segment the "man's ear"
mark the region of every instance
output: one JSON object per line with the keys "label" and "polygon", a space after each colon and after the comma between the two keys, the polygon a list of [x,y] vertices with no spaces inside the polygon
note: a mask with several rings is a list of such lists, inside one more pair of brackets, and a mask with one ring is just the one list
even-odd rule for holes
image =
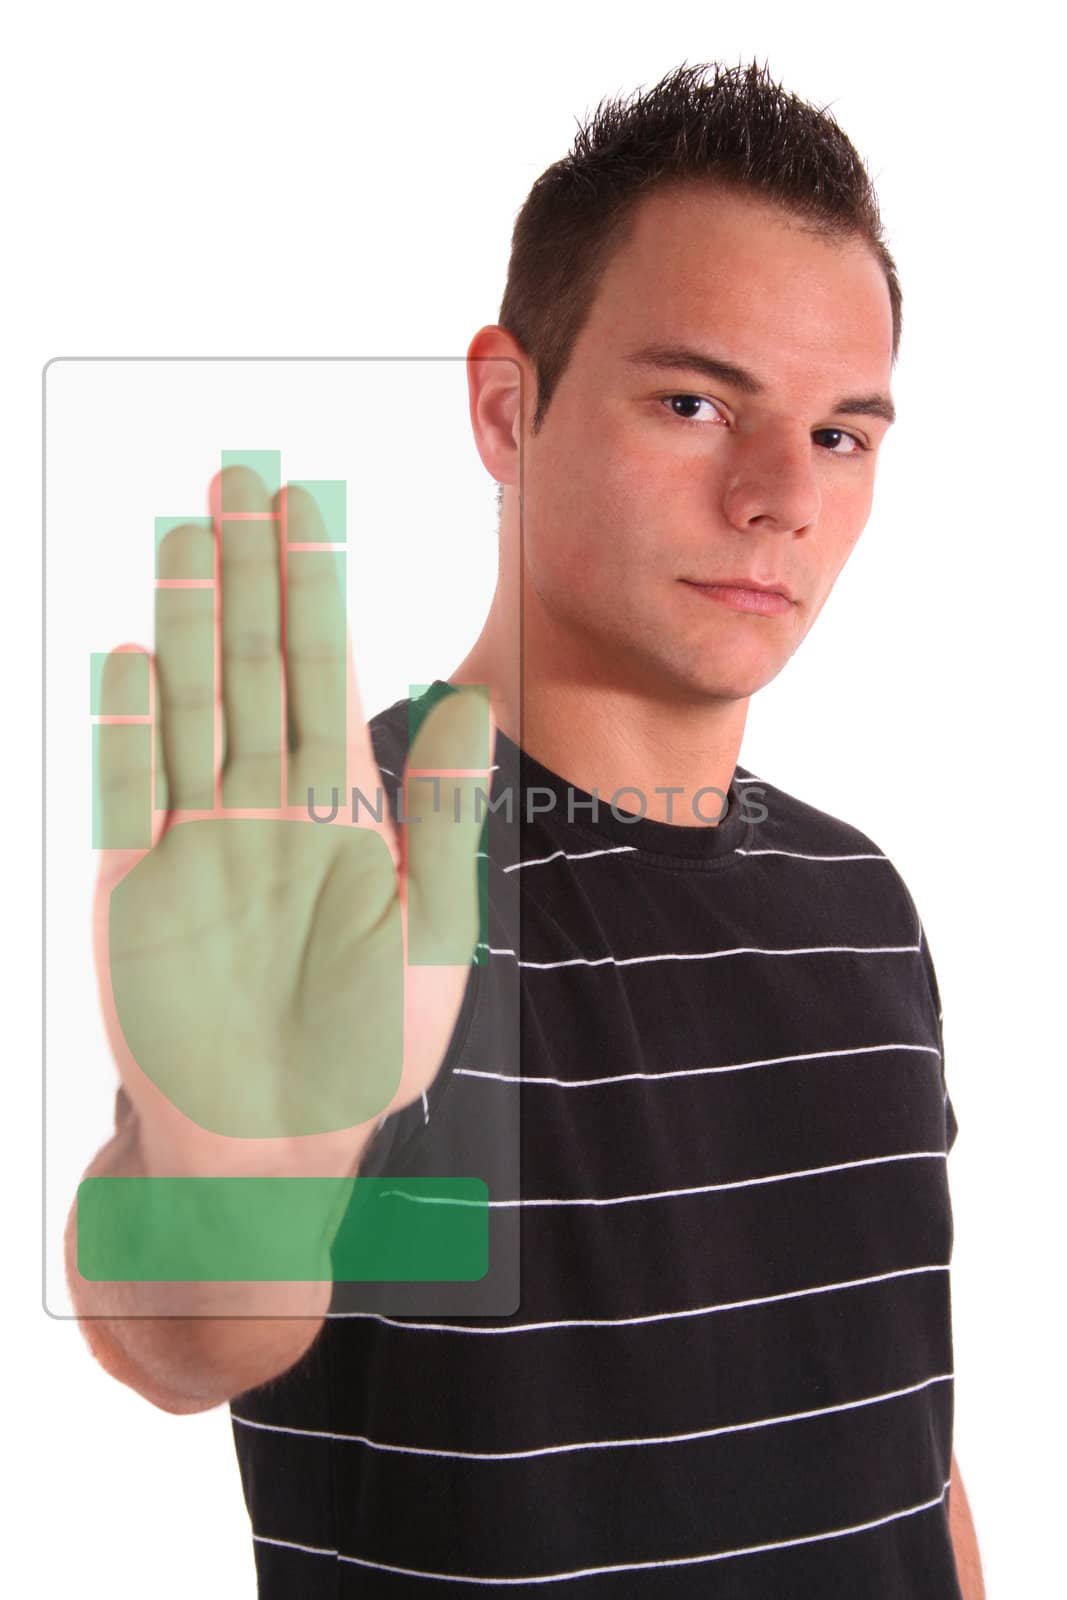
{"label": "man's ear", "polygon": [[474,334],[466,354],[470,417],[477,449],[484,466],[498,484],[516,486],[519,482],[520,441],[524,414],[532,415],[535,386],[529,361],[516,339],[506,330],[496,325],[487,325]]}

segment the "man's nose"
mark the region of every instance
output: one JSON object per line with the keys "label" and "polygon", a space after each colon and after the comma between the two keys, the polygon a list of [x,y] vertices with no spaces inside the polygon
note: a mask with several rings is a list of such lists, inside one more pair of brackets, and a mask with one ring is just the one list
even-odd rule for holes
{"label": "man's nose", "polygon": [[737,435],[731,440],[730,463],[724,497],[724,511],[732,525],[740,529],[757,528],[802,533],[815,525],[822,504],[811,435],[806,430],[767,427],[745,438]]}

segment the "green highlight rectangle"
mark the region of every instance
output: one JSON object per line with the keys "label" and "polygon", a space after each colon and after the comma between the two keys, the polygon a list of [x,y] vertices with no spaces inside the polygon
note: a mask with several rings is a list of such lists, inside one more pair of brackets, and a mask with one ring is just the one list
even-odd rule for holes
{"label": "green highlight rectangle", "polygon": [[475,760],[469,764],[473,769],[488,769],[492,759],[490,754],[489,695],[489,686],[482,684],[453,685],[446,682],[428,684],[409,684],[409,749],[413,746],[420,728],[435,705],[462,689],[466,694],[479,693],[486,703],[486,713]]}
{"label": "green highlight rectangle", "polygon": [[[214,580],[214,554],[211,517],[155,517],[155,574],[156,578]],[[168,534],[180,527],[201,532],[203,536],[198,538],[193,534],[179,541],[171,541],[166,550],[166,571],[162,571],[161,545]]]}
{"label": "green highlight rectangle", "polygon": [[92,848],[97,849],[148,849],[151,845],[151,776],[150,757],[152,725],[148,723],[93,723],[92,728]]}
{"label": "green highlight rectangle", "polygon": [[149,667],[147,654],[139,651],[116,651],[112,652],[91,652],[91,714],[104,716],[149,715]]}
{"label": "green highlight rectangle", "polygon": [[168,770],[164,752],[172,746],[174,761],[182,776],[180,793],[174,784],[169,802],[182,809],[211,810],[214,805],[214,748],[215,714],[214,700],[215,642],[214,634],[215,588],[155,588],[155,641],[161,662],[164,696],[169,688],[177,708],[169,720],[157,719],[156,770]]}
{"label": "green highlight rectangle", "polygon": [[[479,692],[486,701],[487,711],[484,726],[484,743],[479,744],[473,768],[486,767],[487,774],[484,780],[473,780],[465,785],[467,792],[464,803],[476,804],[475,789],[485,790],[484,816],[477,863],[479,906],[479,938],[470,959],[470,965],[488,966],[489,891],[488,886],[489,820],[488,798],[492,791],[492,774],[488,770],[491,762],[488,717],[489,685],[452,685],[447,683],[409,684],[409,753],[425,719],[436,704],[461,689]],[[426,965],[457,964],[455,956],[439,939],[434,939],[427,948],[420,948],[415,940],[408,956],[413,963]],[[418,795],[420,786],[417,782],[411,786],[411,795]],[[416,802],[411,805],[412,813],[417,814]]]}
{"label": "green highlight rectangle", "polygon": [[289,550],[286,555],[288,592],[287,663],[289,686],[288,708],[295,744],[288,752],[288,802],[305,808],[311,788],[317,813],[328,815],[335,788],[343,806],[347,797],[347,695],[346,554],[344,550]]}
{"label": "green highlight rectangle", "polygon": [[331,1252],[333,1282],[474,1282],[483,1279],[489,1271],[489,1188],[484,1180],[473,1177],[390,1177],[355,1179],[352,1199],[335,1236]]}
{"label": "green highlight rectangle", "polygon": [[465,1282],[484,1279],[489,1267],[488,1186],[479,1178],[165,1178],[98,1177],[83,1180],[77,1191],[77,1257],[79,1274],[90,1281],[234,1282],[238,1281]]}
{"label": "green highlight rectangle", "polygon": [[[262,480],[269,496],[277,494],[281,486],[281,450],[222,450],[221,455],[221,470],[236,466],[244,466],[257,474]],[[226,504],[225,481],[221,509],[222,513],[243,510],[241,506]]]}
{"label": "green highlight rectangle", "polygon": [[287,487],[301,489],[312,497],[323,521],[323,529],[312,542],[344,542],[346,538],[346,480],[290,480]]}

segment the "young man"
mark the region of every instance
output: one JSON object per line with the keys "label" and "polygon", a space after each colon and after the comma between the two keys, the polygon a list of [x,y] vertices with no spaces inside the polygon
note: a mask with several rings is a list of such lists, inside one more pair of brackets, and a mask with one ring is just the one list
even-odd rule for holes
{"label": "young man", "polygon": [[[521,1219],[521,1304],[510,1316],[480,1316],[475,1282],[464,1315],[377,1315],[341,1281],[303,1345],[260,1365],[255,1383],[152,1383],[112,1347],[104,1364],[174,1411],[229,1398],[263,1595],[477,1593],[655,1596],[981,1596],[977,1548],[952,1455],[951,1224],[945,1159],[956,1129],[944,1082],[937,978],[906,886],[872,840],[737,766],[749,698],[778,674],[814,622],[868,517],[879,445],[894,417],[889,384],[900,333],[900,291],[864,166],[835,123],[750,69],[683,68],[634,101],[601,108],[568,157],[541,176],[519,215],[499,325],[482,329],[469,346],[470,412],[481,459],[502,488],[498,589],[480,637],[446,683],[488,685],[496,727],[494,795],[508,785],[520,798],[521,855],[490,860],[487,960],[471,969],[439,1069],[377,1126],[359,1161],[361,1175],[491,1172],[495,1133],[521,1096],[521,1186],[492,1200]],[[369,725],[395,818],[408,751],[408,701],[397,702]],[[517,974],[521,1003],[521,1061],[502,1022]],[[521,928],[509,913],[501,886],[520,873]]]}

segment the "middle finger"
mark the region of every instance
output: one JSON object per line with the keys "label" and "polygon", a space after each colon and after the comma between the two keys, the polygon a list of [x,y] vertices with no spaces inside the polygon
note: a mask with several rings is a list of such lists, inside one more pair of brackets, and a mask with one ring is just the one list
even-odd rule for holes
{"label": "middle finger", "polygon": [[283,742],[283,696],[278,517],[261,479],[247,468],[230,468],[223,499],[220,560],[222,685],[226,728],[226,755],[223,771],[222,803],[224,808],[278,808],[281,804],[281,766]]}

